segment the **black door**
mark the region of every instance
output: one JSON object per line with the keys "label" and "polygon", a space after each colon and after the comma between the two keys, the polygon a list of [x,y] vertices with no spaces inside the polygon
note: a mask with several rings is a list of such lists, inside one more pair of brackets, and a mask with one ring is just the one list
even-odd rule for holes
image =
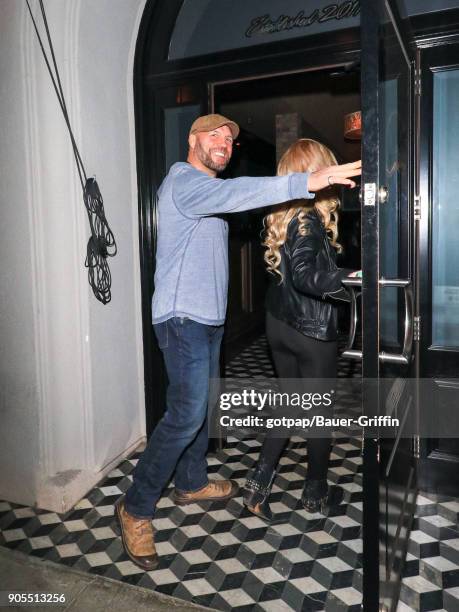
{"label": "black door", "polygon": [[413,347],[413,328],[415,299],[413,190],[415,174],[413,115],[414,107],[414,64],[411,56],[410,41],[394,0],[365,0],[361,2],[362,76],[362,154],[363,166],[362,189],[362,345],[363,409],[367,416],[389,415],[399,417],[400,426],[393,429],[391,438],[377,427],[366,427],[363,452],[363,488],[364,492],[363,523],[364,562],[363,569],[363,610],[396,609],[407,542],[413,514],[416,491],[416,479],[413,437],[408,436],[406,426],[415,421],[416,405],[413,388],[408,379],[416,374]]}
{"label": "black door", "polygon": [[419,483],[423,490],[443,495],[459,496],[459,445],[458,434],[459,380],[459,242],[453,234],[459,220],[457,201],[457,189],[459,182],[457,145],[459,133],[459,44],[449,44],[423,50],[421,69],[422,94],[420,98],[421,114],[421,175],[419,196],[420,254],[420,348],[421,378],[431,379],[431,391],[428,402],[421,402],[421,423],[428,422],[434,414],[433,428],[420,440]]}

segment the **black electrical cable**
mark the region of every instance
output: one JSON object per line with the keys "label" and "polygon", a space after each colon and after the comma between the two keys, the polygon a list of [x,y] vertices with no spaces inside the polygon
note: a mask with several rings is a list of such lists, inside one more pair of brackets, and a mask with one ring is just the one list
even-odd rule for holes
{"label": "black electrical cable", "polygon": [[42,52],[56,94],[69,132],[76,164],[83,193],[83,198],[91,230],[91,236],[88,241],[85,265],[88,269],[88,280],[95,296],[101,303],[106,304],[111,301],[111,276],[106,257],[113,257],[118,252],[114,236],[107,222],[105,215],[102,196],[95,178],[88,178],[74,136],[71,126],[49,29],[43,0],[39,0],[42,17],[45,27],[55,73],[54,75],[28,0],[26,0],[27,5]]}
{"label": "black electrical cable", "polygon": [[116,243],[114,236],[107,223],[105,216],[102,197],[97,183],[95,179],[89,178],[86,182],[84,194],[85,205],[87,210],[92,233],[87,245],[87,253],[85,265],[88,269],[88,274],[89,282],[97,299],[104,304],[108,303],[111,298],[111,276],[109,267],[107,261],[107,256],[114,256],[117,251]]}

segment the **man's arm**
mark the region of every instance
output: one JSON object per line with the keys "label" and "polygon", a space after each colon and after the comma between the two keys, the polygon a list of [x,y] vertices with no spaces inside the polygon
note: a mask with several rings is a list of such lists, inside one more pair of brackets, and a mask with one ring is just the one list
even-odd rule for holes
{"label": "man's arm", "polygon": [[286,202],[294,199],[313,198],[314,194],[307,192],[308,173],[294,173],[287,176],[275,177],[243,177],[225,180],[212,177],[197,171],[180,171],[174,179],[172,195],[175,203],[178,208],[184,215],[193,217],[240,212]]}

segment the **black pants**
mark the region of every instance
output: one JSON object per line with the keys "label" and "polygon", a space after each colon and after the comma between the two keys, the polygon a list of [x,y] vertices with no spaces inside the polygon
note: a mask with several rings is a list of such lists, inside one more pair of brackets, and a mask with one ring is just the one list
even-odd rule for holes
{"label": "black pants", "polygon": [[[337,371],[337,341],[323,341],[305,336],[287,324],[267,313],[266,322],[266,333],[271,350],[277,375],[280,379],[297,378],[315,378],[332,379],[336,377]],[[331,436],[324,438],[310,438],[307,443],[308,453],[308,479],[313,480],[326,478],[331,447]],[[260,454],[259,463],[274,470],[287,443],[287,439],[274,437],[268,433],[265,438]]]}

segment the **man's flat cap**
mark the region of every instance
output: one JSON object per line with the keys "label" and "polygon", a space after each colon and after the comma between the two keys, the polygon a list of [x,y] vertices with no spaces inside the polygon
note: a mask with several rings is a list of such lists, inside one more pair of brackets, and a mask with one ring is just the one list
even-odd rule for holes
{"label": "man's flat cap", "polygon": [[233,139],[237,138],[239,134],[239,126],[233,121],[219,114],[209,114],[197,118],[193,123],[190,130],[190,134],[194,134],[200,132],[209,132],[224,125],[228,126],[232,133]]}

